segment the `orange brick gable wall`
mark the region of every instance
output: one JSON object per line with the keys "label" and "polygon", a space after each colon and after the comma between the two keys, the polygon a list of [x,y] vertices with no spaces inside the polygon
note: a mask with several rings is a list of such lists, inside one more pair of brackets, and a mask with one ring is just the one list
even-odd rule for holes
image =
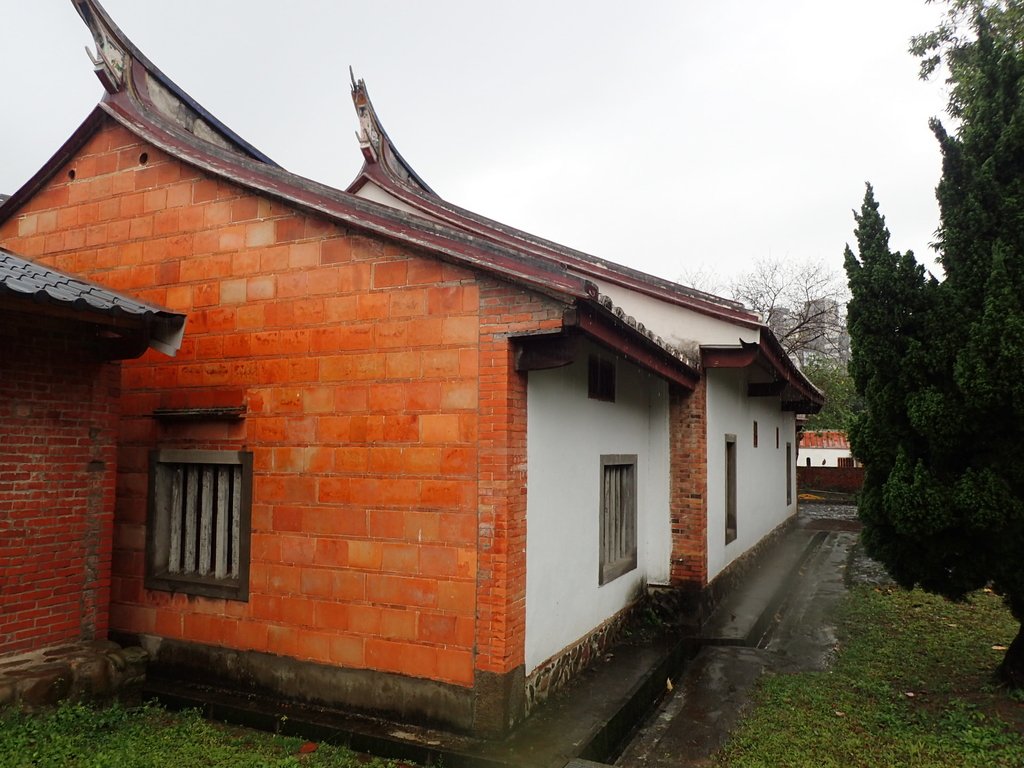
{"label": "orange brick gable wall", "polygon": [[[184,344],[173,361],[153,353],[125,365],[111,620],[116,629],[471,686],[475,670],[501,672],[522,663],[525,499],[525,394],[523,378],[511,371],[508,331],[558,326],[561,309],[510,287],[386,242],[352,234],[341,227],[212,179],[155,149],[109,121],[37,195],[0,228],[0,242],[16,251],[189,314]],[[250,597],[247,604],[143,589],[148,450],[157,447],[252,449],[255,469]],[[244,422],[163,423],[151,417],[154,408],[243,405],[248,407]]]}
{"label": "orange brick gable wall", "polygon": [[112,527],[114,500],[119,378],[118,365],[98,362],[87,353],[88,335],[72,322],[45,321],[32,312],[0,311],[0,655],[65,643],[106,638],[108,624]]}

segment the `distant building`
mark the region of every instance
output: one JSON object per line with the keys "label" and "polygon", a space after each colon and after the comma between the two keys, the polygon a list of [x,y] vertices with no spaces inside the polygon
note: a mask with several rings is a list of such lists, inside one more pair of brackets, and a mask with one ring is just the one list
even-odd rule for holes
{"label": "distant building", "polygon": [[832,430],[825,431],[802,431],[800,435],[799,450],[798,456],[800,465],[810,467],[853,467],[861,464],[852,456],[847,436],[844,431]]}

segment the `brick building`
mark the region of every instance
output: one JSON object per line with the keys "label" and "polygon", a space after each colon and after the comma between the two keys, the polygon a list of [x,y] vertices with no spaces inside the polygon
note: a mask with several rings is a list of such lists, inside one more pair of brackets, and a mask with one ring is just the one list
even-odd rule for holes
{"label": "brick building", "polygon": [[33,263],[0,248],[0,656],[55,645],[106,638],[108,626],[120,381],[118,359],[140,356],[149,345],[172,354],[179,341],[184,317]]}
{"label": "brick building", "polygon": [[155,657],[153,669],[468,730],[502,732],[573,671],[574,648],[611,638],[643,583],[671,584],[698,591],[794,512],[794,412],[820,408],[821,396],[791,364],[768,329],[742,307],[519,232],[446,203],[406,163],[383,130],[362,83],[353,83],[365,166],[346,192],[289,174],[222,124],[147,60],[92,0],[75,0],[96,41],[103,100],[53,158],[0,208],[0,245],[188,314],[188,330],[175,361],[148,356],[124,365],[110,626],[142,641]]}

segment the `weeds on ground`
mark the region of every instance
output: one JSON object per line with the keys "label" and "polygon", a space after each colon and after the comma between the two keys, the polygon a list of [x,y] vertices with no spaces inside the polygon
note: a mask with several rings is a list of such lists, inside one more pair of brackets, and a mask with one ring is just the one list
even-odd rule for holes
{"label": "weeds on ground", "polygon": [[976,767],[1024,766],[1024,700],[994,684],[992,674],[1018,627],[999,598],[983,591],[961,604],[923,593],[863,586],[852,590],[843,603],[840,617],[841,649],[835,664],[829,672],[769,676],[759,688],[751,712],[716,759],[717,765],[729,768],[760,766],[868,767],[925,766]]}
{"label": "weeds on ground", "polygon": [[105,709],[94,709],[81,704],[66,703],[54,710],[34,714],[13,710],[0,713],[0,768],[215,768],[396,768],[405,764],[367,757],[344,748],[325,744],[311,745],[298,738],[278,736],[242,728],[230,728],[206,721],[195,711],[171,713],[153,704],[131,709],[118,705]]}

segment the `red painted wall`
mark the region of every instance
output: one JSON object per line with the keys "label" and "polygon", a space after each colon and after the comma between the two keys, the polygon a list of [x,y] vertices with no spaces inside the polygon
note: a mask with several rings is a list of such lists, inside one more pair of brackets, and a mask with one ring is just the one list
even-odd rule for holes
{"label": "red painted wall", "polygon": [[105,638],[108,629],[112,528],[115,486],[119,372],[117,364],[95,362],[86,352],[81,326],[69,321],[51,321],[30,312],[0,311],[0,655],[74,641]]}

